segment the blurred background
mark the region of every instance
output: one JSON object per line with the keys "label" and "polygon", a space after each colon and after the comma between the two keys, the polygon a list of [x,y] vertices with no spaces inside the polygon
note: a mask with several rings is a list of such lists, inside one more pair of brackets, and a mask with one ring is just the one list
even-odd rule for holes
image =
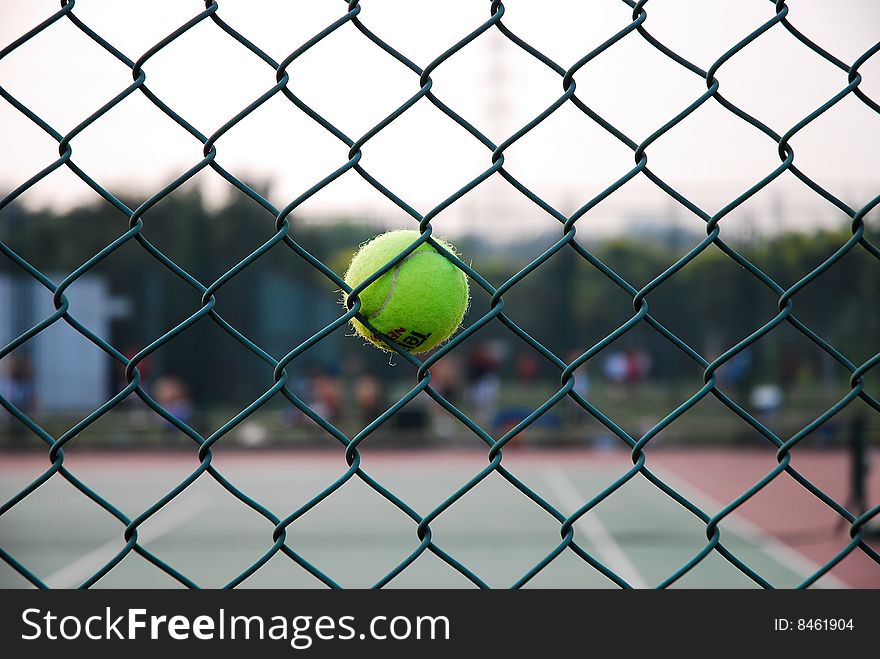
{"label": "blurred background", "polygon": [[[272,386],[272,369],[206,318],[146,358],[140,366],[143,387],[206,436]],[[69,291],[72,315],[130,357],[199,308],[200,295],[160,266],[136,244],[125,246],[76,282]],[[763,416],[778,433],[789,437],[849,391],[847,370],[785,323],[720,368],[720,386],[754,414]],[[550,397],[559,387],[559,370],[497,322],[486,327],[432,367],[432,385],[498,437]],[[272,250],[220,290],[216,309],[245,335],[278,359],[341,315],[341,291],[314,268],[286,248]],[[9,399],[58,434],[126,385],[123,368],[68,326],[58,322],[4,358],[0,388]],[[565,249],[504,295],[509,316],[561,358],[571,361],[631,318],[632,299],[572,251]],[[653,329],[640,324],[575,372],[577,389],[635,436],[643,433],[702,386],[702,369]],[[649,296],[652,313],[701,354],[712,359],[775,316],[777,297],[718,250],[704,254]],[[322,415],[354,435],[413,387],[414,371],[408,363],[368,346],[345,326],[317,344],[288,367],[294,391]],[[214,281],[271,231],[273,220],[247,200],[208,210],[199,192],[174,195],[148,214],[146,232],[152,241],[201,282]],[[857,250],[796,296],[797,317],[859,364],[872,355],[880,335],[877,263]],[[90,206],[64,213],[22,209],[7,215],[1,239],[57,280],[119,234],[119,216],[112,207]],[[657,229],[648,240],[622,237],[581,243],[628,280],[642,286],[700,240],[699,234]],[[779,282],[794,283],[846,241],[846,231],[825,231],[789,232],[740,244],[743,253]],[[133,396],[77,438],[78,446],[180,443],[184,438]],[[425,395],[393,418],[370,442],[398,440],[410,447],[455,443],[480,447],[471,433]],[[326,433],[279,396],[259,411],[224,443],[288,445],[293,442],[327,445]],[[709,397],[661,435],[654,443],[764,443],[760,435]],[[497,287],[545,249],[556,237],[510,240],[503,248],[471,232],[454,238],[464,257]],[[296,225],[294,232],[299,243],[341,274],[359,244],[386,226],[341,219]],[[0,324],[4,344],[51,313],[51,296],[42,286],[17,272],[7,259],[0,270],[0,298],[8,311]],[[584,445],[621,442],[566,398],[516,441]],[[846,416],[866,413],[871,441],[877,441],[880,420],[857,400],[847,414],[825,423],[809,443],[822,446],[843,442]],[[37,439],[7,414],[0,435],[5,446],[39,445]],[[488,295],[473,285],[473,299],[465,325],[489,311]],[[870,373],[868,390],[876,390],[877,377]]]}
{"label": "blurred background", "polygon": [[[167,410],[206,437],[273,386],[272,369],[205,317],[140,362],[141,385]],[[207,168],[148,208],[142,235],[205,286],[275,235],[273,215]],[[200,294],[131,240],[82,275],[67,291],[72,316],[130,358],[200,308]],[[131,71],[64,18],[0,59],[0,86],[64,136],[131,84]],[[202,159],[202,145],[137,91],[72,138],[72,162],[131,208],[137,208]],[[793,435],[850,392],[850,372],[785,322],[720,368],[719,386],[784,439]],[[275,84],[275,71],[207,19],[153,54],[143,65],[149,90],[203,134],[209,136]],[[787,172],[723,217],[720,237],[787,289],[824,262],[852,236],[849,216]],[[714,214],[780,165],[774,141],[711,100],[647,148],[650,169],[706,213]],[[128,229],[128,219],[63,165],[0,208],[0,242],[57,283]],[[432,93],[498,145],[555,102],[563,92],[561,77],[492,28],[432,71]],[[0,359],[0,394],[56,438],[126,386],[121,366],[61,321]],[[419,90],[418,77],[348,23],[292,62],[288,89],[352,140],[357,140]],[[550,362],[495,320],[431,367],[432,385],[494,437],[502,436],[558,391],[560,373]],[[347,161],[349,147],[279,93],[218,138],[216,161],[281,209]],[[342,315],[341,291],[317,269],[280,243],[224,285],[217,294],[217,312],[277,360]],[[564,249],[505,293],[505,314],[559,357],[569,363],[633,317],[633,298],[571,249]],[[423,216],[490,166],[492,152],[423,98],[364,145],[361,166]],[[575,372],[575,389],[635,438],[645,433],[703,386],[702,369],[650,326],[641,322]],[[779,297],[713,245],[648,296],[652,315],[710,361],[775,317]],[[577,241],[638,289],[659,275],[706,237],[704,221],[639,174],[577,221]],[[505,151],[505,169],[559,212],[569,216],[633,168],[633,151],[568,102]],[[705,92],[705,80],[672,61],[633,31],[575,74],[579,99],[638,144]],[[314,410],[352,437],[408,392],[417,380],[414,367],[366,345],[345,326],[287,365],[291,389]],[[496,174],[431,219],[434,234],[452,241],[466,262],[497,288],[552,246],[561,236],[561,224]],[[721,66],[717,74],[723,96],[782,134],[847,86],[848,76],[776,25]],[[862,207],[880,192],[880,116],[851,94],[791,138],[797,167],[854,210]],[[794,297],[796,317],[857,365],[869,360],[880,347],[880,262],[858,246]],[[290,217],[291,237],[340,276],[360,243],[385,230],[419,224],[352,169],[297,206]],[[646,5],[650,34],[704,70],[776,13],[772,2],[667,0]],[[631,23],[632,9],[625,2],[505,2],[504,25],[565,69]],[[365,0],[359,17],[367,27],[422,68],[489,18],[489,3],[457,1],[435,4]],[[346,3],[222,0],[217,15],[279,62],[346,11]],[[133,60],[205,8],[201,2],[78,0],[75,16]],[[789,21],[848,65],[877,42],[880,6],[869,0],[791,0]],[[192,441],[132,395],[75,437],[72,449],[193,449]],[[369,448],[487,450],[481,440],[423,394],[368,437]],[[755,430],[709,395],[651,441],[651,448],[773,449]],[[274,398],[221,440],[222,449],[334,448],[340,444],[280,396]],[[8,102],[0,100],[0,198],[58,159],[58,142]],[[511,442],[510,449],[571,448],[626,453],[627,446],[567,397]],[[52,294],[5,256],[0,258],[0,347],[53,313]],[[880,417],[858,398],[800,443],[805,450],[827,451],[846,482],[850,447],[880,444]],[[0,48],[58,10],[56,2],[0,0]],[[0,408],[0,446],[8,454],[46,446],[6,411]],[[880,56],[861,66],[863,93],[880,99]],[[474,283],[466,327],[489,312],[489,296]],[[866,216],[866,238],[880,243],[880,213],[875,209]],[[865,391],[880,397],[880,371],[865,375]]]}
{"label": "blurred background", "polygon": [[[274,218],[207,168],[148,211],[143,234],[197,279],[209,283],[273,235]],[[2,86],[64,135],[130,83],[130,71],[63,19],[0,60]],[[198,308],[199,296],[132,241],[91,270],[68,290],[74,316],[126,354],[134,354]],[[206,19],[157,53],[145,65],[149,88],[207,136],[274,84],[274,71]],[[201,158],[201,145],[136,92],[73,139],[73,162],[134,209]],[[774,142],[711,101],[649,148],[650,168],[708,213],[715,212],[779,165]],[[417,77],[348,24],[333,33],[291,64],[289,89],[354,140],[418,90]],[[722,219],[722,237],[786,288],[831,255],[849,236],[849,217],[787,173]],[[433,92],[498,144],[559,98],[561,78],[492,29],[435,70]],[[58,281],[125,230],[128,220],[63,166],[0,210],[0,240]],[[280,208],[346,161],[347,147],[279,94],[219,138],[217,160]],[[140,367],[146,385],[205,433],[271,386],[271,370],[205,320],[150,356]],[[272,250],[222,289],[217,310],[277,359],[340,315],[340,292],[316,270],[283,245]],[[365,145],[362,166],[422,214],[488,167],[491,153],[424,99]],[[625,322],[632,314],[632,299],[570,250],[564,250],[504,295],[514,320],[563,359],[572,359]],[[713,246],[649,297],[653,314],[708,359],[719,354],[775,316],[777,297]],[[702,222],[640,175],[578,221],[578,241],[638,288],[665,270],[705,235]],[[505,168],[562,213],[569,214],[633,167],[632,151],[568,103],[505,152]],[[63,428],[123,387],[124,375],[100,350],[59,322],[2,360],[0,390],[55,431]],[[848,372],[785,323],[720,370],[721,383],[751,410],[774,415],[782,434],[797,430],[847,391]],[[665,57],[637,35],[628,36],[577,72],[578,96],[632,139],[641,141],[705,91],[705,82]],[[578,387],[632,433],[652,425],[702,384],[700,369],[658,334],[641,324],[578,371]],[[435,368],[450,396],[497,433],[535,408],[558,387],[558,371],[498,323],[491,323]],[[491,284],[498,286],[556,242],[560,224],[495,175],[431,221]],[[846,76],[776,26],[724,65],[718,73],[725,96],[782,133],[845,86]],[[413,373],[340,330],[297,359],[288,369],[301,395],[348,429],[361,427],[411,386]],[[793,138],[797,166],[856,209],[878,192],[879,118],[851,94]],[[358,244],[382,230],[414,226],[415,222],[351,170],[295,209],[291,220],[296,240],[341,275]],[[877,263],[859,247],[796,297],[797,316],[858,364],[876,352],[879,333]],[[554,2],[541,7],[515,0],[506,4],[505,25],[565,67],[630,23],[631,9],[621,2]],[[650,6],[650,33],[703,68],[774,14],[769,2],[716,2],[709,11],[678,0]],[[422,67],[489,17],[489,3],[451,2],[440,8],[365,2],[363,23]],[[262,2],[259,11],[235,0],[224,2],[220,16],[279,61],[344,12],[345,4]],[[132,3],[91,0],[77,3],[76,16],[133,59],[203,8],[199,2]],[[802,0],[790,4],[797,27],[845,62],[854,61],[875,40],[879,9],[871,2],[826,3]],[[57,144],[10,104],[1,103],[0,184],[10,191],[57,157]],[[0,261],[0,343],[6,343],[51,312],[51,295],[5,258]],[[664,434],[663,441],[748,442],[750,428],[706,401]],[[95,425],[78,442],[116,444],[157,441],[162,423],[132,400]],[[279,402],[257,415],[241,441],[323,441],[321,431]],[[604,440],[603,428],[563,401],[522,439],[584,443]],[[55,2],[3,2],[2,44],[10,41],[55,11]],[[429,403],[399,422],[425,431],[419,442],[471,441]],[[862,67],[864,93],[879,92],[876,57]],[[488,311],[488,297],[475,286],[467,324]],[[28,441],[8,421],[0,429],[3,444]],[[838,422],[832,422],[815,441],[836,441]],[[877,233],[877,211],[868,216],[868,235]],[[871,438],[880,429],[871,414]]]}

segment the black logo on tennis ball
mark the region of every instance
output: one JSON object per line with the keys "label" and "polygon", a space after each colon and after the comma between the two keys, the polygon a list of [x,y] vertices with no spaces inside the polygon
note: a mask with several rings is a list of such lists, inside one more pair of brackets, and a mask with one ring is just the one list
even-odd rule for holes
{"label": "black logo on tennis ball", "polygon": [[387,336],[398,343],[406,349],[411,351],[422,345],[431,335],[431,333],[423,334],[414,330],[408,332],[406,328],[401,327],[388,332]]}

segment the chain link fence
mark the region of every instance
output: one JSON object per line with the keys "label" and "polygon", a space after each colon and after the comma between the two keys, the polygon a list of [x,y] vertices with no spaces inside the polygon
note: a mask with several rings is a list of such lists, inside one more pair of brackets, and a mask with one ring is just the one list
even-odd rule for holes
{"label": "chain link fence", "polygon": [[[865,542],[865,524],[880,511],[879,504],[858,517],[795,469],[791,459],[799,443],[858,398],[878,413],[880,402],[864,388],[865,374],[880,362],[880,353],[859,364],[797,318],[797,295],[852,251],[860,250],[880,261],[880,249],[866,237],[865,216],[880,203],[879,195],[861,208],[852,208],[798,168],[790,140],[818,117],[849,96],[880,115],[880,105],[860,90],[860,67],[880,50],[880,42],[852,62],[843,62],[798,31],[783,0],[768,3],[767,20],[703,70],[651,35],[646,1],[624,1],[632,10],[631,21],[566,69],[507,28],[502,1],[487,3],[486,22],[422,67],[371,31],[358,0],[347,3],[336,20],[278,62],[224,20],[221,6],[216,1],[133,60],[77,17],[75,0],[63,0],[59,11],[1,50],[1,60],[58,21],[66,21],[131,71],[132,83],[65,135],[59,132],[1,86],[0,96],[58,143],[58,159],[1,198],[0,211],[60,167],[68,169],[127,220],[127,229],[59,281],[52,279],[9,246],[0,242],[3,257],[50,292],[56,310],[0,349],[2,359],[57,322],[68,325],[124,368],[127,386],[61,434],[51,434],[9,400],[0,397],[1,406],[47,446],[49,466],[40,476],[0,507],[1,517],[54,477],[66,480],[124,527],[125,547],[81,585],[92,587],[133,551],[188,588],[199,585],[139,542],[139,527],[202,477],[211,478],[274,527],[264,554],[225,587],[239,586],[277,554],[283,554],[328,587],[338,587],[332,576],[301,556],[288,537],[289,527],[352,479],[360,479],[410,519],[420,544],[374,586],[385,587],[422,555],[429,551],[478,587],[488,587],[480,577],[434,540],[431,523],[494,471],[559,524],[559,543],[511,586],[522,587],[565,551],[573,553],[616,585],[627,589],[631,585],[579,544],[574,523],[633,479],[647,479],[661,496],[671,498],[705,525],[705,545],[658,586],[669,587],[712,553],[718,554],[762,588],[772,585],[725,546],[720,523],[774,479],[793,479],[849,525],[850,542],[799,585],[809,587],[853,552],[863,552],[880,565],[880,555]],[[412,366],[413,384],[407,393],[357,434],[349,436],[315,411],[287,385],[300,359],[317,344],[359,315],[358,293],[407,256],[404,251],[354,290],[349,290],[338,273],[299,244],[289,218],[300,205],[351,170],[410,217],[422,234],[409,251],[426,241],[437,248],[490,297],[490,309],[423,361],[399,349],[400,357]],[[130,518],[68,469],[64,456],[78,435],[129,397],[137,397],[192,442],[200,463],[184,480],[136,517]],[[327,442],[337,444],[347,467],[331,485],[289,514],[277,515],[225,477],[211,462],[227,434],[270,400],[281,397],[323,429]],[[274,371],[264,393],[211,434],[202,435],[159,404],[141,385],[140,363],[202,319],[206,318]],[[714,515],[704,511],[652,471],[644,450],[657,435],[706,397],[713,397],[776,448],[777,465]],[[484,468],[432,510],[418,511],[362,468],[360,452],[374,432],[423,391],[485,445],[488,461]],[[789,325],[849,373],[849,392],[792,436],[779,436],[724,391],[715,376],[719,368],[782,325]],[[572,400],[631,450],[632,467],[570,515],[563,514],[504,466],[503,447],[566,397]],[[65,293],[71,285],[127,242],[135,245],[202,297],[189,316],[130,358],[78,320]],[[790,287],[784,287],[723,240],[722,219],[786,172],[850,218],[851,237],[818,266]],[[558,390],[542,404],[502,436],[493,436],[431,386],[431,367],[488,324],[497,322],[559,372]],[[716,213],[706,212],[649,168],[650,145],[706,104],[715,104],[766,136],[777,147],[779,165]],[[78,135],[131,95],[141,95],[202,145],[203,158],[136,208],[126,205],[76,164],[74,144]],[[207,168],[232,185],[275,221],[261,246],[214,281],[199,281],[150,241],[149,210]],[[349,305],[333,321],[278,359],[251,340],[216,310],[226,284],[282,242],[291,255],[308,263],[336,287],[349,293]],[[467,46],[489,32],[498,32],[560,80],[560,96],[535,118],[497,145],[432,92],[432,73]],[[505,311],[505,293],[564,249],[572,251],[632,299],[632,317],[569,363],[519,326]],[[217,144],[227,132],[275,96],[281,96],[348,148],[348,159],[281,209],[221,165]],[[703,371],[703,386],[641,436],[631,435],[574,388],[573,372],[638,326],[659,334]],[[308,105],[288,86],[290,69],[305,53],[339,29],[355,30],[412,74],[414,94],[362,136],[350,137]],[[778,314],[711,361],[671,331],[650,312],[650,295],[708,249],[722,252],[778,298]],[[148,84],[149,60],[200,23],[225,33],[274,72],[275,84],[208,136],[173,109],[174,100],[157,97]],[[705,226],[705,238],[649,283],[639,288],[618,274],[576,239],[579,220],[635,177],[645,177]],[[361,162],[365,145],[418,103],[430,103],[486,149],[486,170],[423,215],[378,179]],[[633,152],[633,165],[629,171],[569,215],[552,206],[505,169],[505,151],[564,106],[572,106]],[[559,222],[558,241],[498,287],[491,285],[474,266],[463,261],[432,240],[432,219],[491,177],[500,177],[542,212]],[[706,85],[705,92],[642,142],[631,139],[578,95],[576,76],[590,62],[623,39],[641,39]],[[783,30],[805,48],[840,71],[841,90],[781,135],[723,96],[718,69],[770,30]],[[22,557],[0,549],[0,557],[37,588],[47,586]]]}

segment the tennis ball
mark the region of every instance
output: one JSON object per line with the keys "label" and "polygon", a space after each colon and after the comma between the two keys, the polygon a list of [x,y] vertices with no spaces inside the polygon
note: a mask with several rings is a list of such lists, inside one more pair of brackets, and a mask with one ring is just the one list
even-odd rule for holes
{"label": "tennis ball", "polygon": [[[358,294],[362,304],[360,312],[374,328],[412,353],[426,352],[443,342],[457,330],[461,324],[468,305],[468,284],[466,274],[427,243],[423,243],[394,267]],[[421,233],[413,230],[399,230],[382,234],[363,244],[353,257],[343,279],[352,289],[375,273],[417,240]],[[390,351],[390,347],[355,318],[350,321],[358,335],[380,348]],[[455,254],[454,248],[446,242],[434,239],[447,250]]]}

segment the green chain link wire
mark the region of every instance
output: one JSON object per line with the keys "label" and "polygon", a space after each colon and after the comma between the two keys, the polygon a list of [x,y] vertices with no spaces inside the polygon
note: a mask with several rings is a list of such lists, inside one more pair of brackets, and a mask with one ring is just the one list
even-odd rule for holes
{"label": "green chain link wire", "polygon": [[[300,556],[286,541],[288,527],[355,477],[386,499],[415,523],[419,546],[374,585],[383,588],[428,550],[480,588],[489,587],[481,578],[433,541],[431,523],[494,471],[559,523],[560,543],[512,585],[521,587],[568,549],[621,588],[632,586],[576,543],[573,524],[639,474],[705,524],[706,545],[657,587],[670,586],[714,551],[762,588],[773,586],[722,544],[720,524],[727,516],[784,472],[850,524],[850,542],[798,586],[809,587],[857,548],[880,565],[880,556],[863,540],[865,524],[880,511],[880,504],[857,517],[791,466],[792,448],[858,397],[879,413],[880,402],[864,390],[864,375],[880,362],[880,352],[859,366],[794,316],[794,297],[858,246],[880,261],[880,250],[865,237],[864,217],[880,203],[879,195],[859,209],[851,208],[797,168],[790,140],[803,128],[850,94],[880,115],[880,105],[861,91],[859,68],[880,49],[879,42],[848,66],[813,42],[791,25],[785,0],[773,1],[775,15],[703,70],[655,39],[647,30],[647,0],[623,0],[632,10],[632,22],[566,69],[511,32],[502,20],[506,9],[500,0],[491,1],[489,19],[422,69],[381,39],[360,21],[360,0],[349,0],[346,13],[278,63],[220,17],[218,2],[206,0],[205,9],[133,61],[85,24],[73,12],[75,0],[61,0],[61,10],[0,51],[0,60],[53,24],[64,18],[131,70],[133,82],[64,136],[0,86],[0,96],[58,142],[59,158],[1,199],[0,211],[56,169],[65,166],[129,220],[127,230],[56,283],[1,241],[0,253],[52,293],[55,312],[0,349],[0,359],[55,323],[65,322],[123,367],[128,385],[57,438],[0,395],[0,404],[48,446],[50,468],[0,507],[0,517],[57,474],[124,525],[125,547],[80,586],[93,586],[133,551],[188,588],[199,585],[138,543],[138,528],[207,472],[218,484],[273,525],[272,544],[255,563],[224,586],[232,589],[245,581],[280,551],[331,589],[340,586],[317,566]],[[423,362],[399,348],[398,353],[415,368],[416,384],[381,416],[351,438],[313,410],[288,387],[287,366],[356,315],[360,321],[358,293],[427,241],[490,295],[490,310]],[[198,445],[199,467],[136,518],[131,519],[64,467],[64,447],[81,432],[132,394]],[[282,396],[343,446],[347,470],[330,485],[285,517],[279,517],[228,480],[212,463],[212,448],[232,429],[278,394]],[[139,363],[205,316],[273,370],[273,385],[211,435],[203,436],[158,404],[140,385]],[[706,513],[647,468],[644,449],[651,440],[710,394],[776,447],[777,466],[713,516]],[[372,433],[423,391],[488,446],[488,464],[434,509],[422,515],[361,468],[360,446]],[[715,373],[721,366],[785,322],[850,372],[850,392],[791,437],[780,437],[744,409],[718,386]],[[163,266],[202,296],[198,310],[129,359],[70,314],[66,289],[110,254],[132,240]],[[145,237],[143,216],[155,205],[205,168],[210,168],[274,218],[274,233],[257,249],[207,286],[177,264]],[[514,335],[560,371],[559,390],[502,437],[494,438],[431,386],[430,366],[494,319],[506,326]],[[851,237],[823,262],[787,290],[720,238],[720,220],[786,171],[851,218]],[[233,326],[214,309],[221,288],[280,242],[349,294],[347,311],[278,361]],[[567,396],[631,448],[633,467],[567,517],[503,465],[503,448],[509,441]],[[705,103],[714,102],[776,142],[780,165],[713,215],[707,213],[648,168],[648,147]],[[289,215],[305,201],[351,169],[419,224],[421,238],[355,289],[350,290],[337,274],[295,241]],[[73,162],[73,139],[127,97],[138,92],[203,145],[203,159],[133,210],[104,188]],[[351,139],[288,89],[288,70],[300,56],[348,22],[384,52],[418,76],[420,90],[358,139]],[[145,68],[151,57],[203,21],[211,22],[275,71],[276,84],[207,137],[149,90]],[[498,146],[433,94],[431,72],[490,29],[495,30],[561,79],[563,93],[548,107]],[[279,93],[349,148],[348,160],[280,210],[217,163],[216,143],[225,133]],[[503,295],[557,253],[570,248],[633,299],[633,317],[568,364],[505,315]],[[360,165],[363,146],[423,98],[468,132],[491,152],[491,166],[423,216]],[[710,362],[649,313],[648,296],[713,244],[778,297],[778,314]],[[703,369],[703,386],[640,437],[632,437],[574,388],[573,372],[633,328],[644,323]],[[706,225],[706,238],[639,290],[575,240],[577,220],[640,173]],[[504,169],[504,151],[569,102],[633,152],[635,166],[568,217],[550,205]],[[557,242],[497,288],[432,239],[431,219],[496,173],[537,207],[560,222],[562,233]],[[577,97],[574,75],[600,54],[634,32],[669,59],[705,81],[707,91],[640,143],[636,143]],[[781,135],[722,96],[716,73],[729,60],[777,24],[818,56],[847,74],[847,86]],[[23,563],[0,547],[0,557],[37,588],[48,586]]]}

